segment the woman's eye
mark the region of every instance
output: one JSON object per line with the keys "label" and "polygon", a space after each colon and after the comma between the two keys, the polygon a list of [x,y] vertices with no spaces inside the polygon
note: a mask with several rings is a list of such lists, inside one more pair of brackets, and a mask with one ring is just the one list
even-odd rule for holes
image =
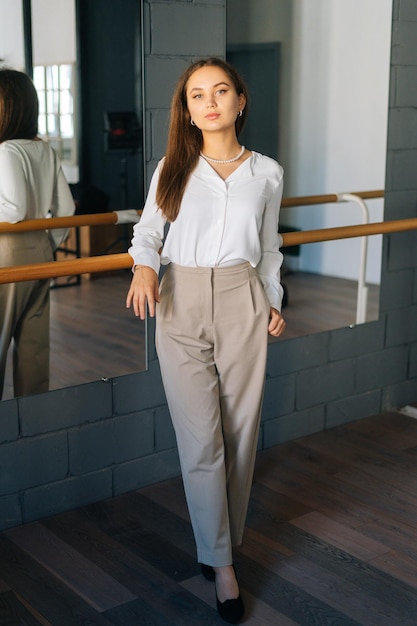
{"label": "woman's eye", "polygon": [[223,95],[222,94],[226,93],[226,89],[221,89],[217,91],[217,94]]}
{"label": "woman's eye", "polygon": [[202,95],[200,94],[195,94],[193,97],[193,99],[198,99],[202,97]]}

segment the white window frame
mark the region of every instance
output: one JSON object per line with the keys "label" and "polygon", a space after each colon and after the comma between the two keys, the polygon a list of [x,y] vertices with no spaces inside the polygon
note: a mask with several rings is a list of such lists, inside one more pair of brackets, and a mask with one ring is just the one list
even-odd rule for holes
{"label": "white window frame", "polygon": [[[39,101],[39,134],[42,139],[47,140],[55,150],[63,163],[73,166],[78,164],[76,138],[76,114],[74,81],[75,73],[75,64],[56,64],[47,66],[41,65],[34,66],[34,83],[38,93]],[[61,67],[70,68],[70,78],[68,88],[61,86]],[[65,98],[67,102],[66,108],[62,105]],[[42,80],[37,78],[42,72]],[[65,131],[65,124],[68,129]]]}

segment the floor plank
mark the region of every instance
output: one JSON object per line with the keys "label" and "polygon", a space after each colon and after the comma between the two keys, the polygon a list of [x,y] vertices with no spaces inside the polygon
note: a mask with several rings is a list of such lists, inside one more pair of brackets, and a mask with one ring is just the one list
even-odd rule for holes
{"label": "floor plank", "polygon": [[[417,495],[414,487],[416,466],[417,420],[394,412],[375,416],[306,437],[258,453],[244,542],[235,552],[235,564],[246,609],[244,624],[251,626],[415,626],[417,611]],[[113,498],[0,533],[0,623],[48,626],[218,626],[223,623],[216,611],[214,585],[203,578],[196,560],[195,547],[180,477]]]}
{"label": "floor plank", "polygon": [[[344,615],[348,615],[359,624],[367,625],[392,626],[396,624],[406,624],[403,615],[385,602],[383,597],[379,598],[371,597],[367,591],[362,589],[358,584],[348,581],[342,577],[311,561],[297,555],[287,561],[280,567],[279,574],[286,580],[307,590],[311,595],[316,596]],[[339,624],[344,625],[344,617]],[[411,626],[412,620],[407,622]]]}
{"label": "floor plank", "polygon": [[329,544],[335,546],[364,561],[368,562],[386,554],[390,551],[388,547],[381,543],[365,536],[359,531],[351,529],[335,521],[330,519],[318,512],[316,511],[291,520],[291,524],[325,541]]}
{"label": "floor plank", "polygon": [[0,624],[9,626],[12,625],[19,626],[23,624],[30,626],[50,626],[50,623],[44,620],[38,620],[33,614],[20,600],[13,592],[10,591],[5,593],[0,593]]}
{"label": "floor plank", "polygon": [[16,546],[3,535],[0,539],[0,576],[4,579],[14,592],[16,596],[21,596],[28,605],[54,626],[75,626],[89,624],[100,626],[110,626],[111,622],[107,620],[80,597],[23,551]]}
{"label": "floor plank", "polygon": [[37,522],[5,531],[5,536],[38,562],[62,582],[81,597],[100,613],[119,605],[135,600],[136,596],[90,561],[57,537],[46,528]]}

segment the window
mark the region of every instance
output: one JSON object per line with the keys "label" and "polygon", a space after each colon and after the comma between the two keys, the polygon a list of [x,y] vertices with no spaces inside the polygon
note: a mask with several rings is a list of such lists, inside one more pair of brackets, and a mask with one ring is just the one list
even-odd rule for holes
{"label": "window", "polygon": [[74,69],[72,64],[61,64],[63,65],[34,66],[33,78],[39,99],[39,133],[41,137],[48,140],[63,162],[76,163],[76,150],[74,126],[74,96],[73,83]]}

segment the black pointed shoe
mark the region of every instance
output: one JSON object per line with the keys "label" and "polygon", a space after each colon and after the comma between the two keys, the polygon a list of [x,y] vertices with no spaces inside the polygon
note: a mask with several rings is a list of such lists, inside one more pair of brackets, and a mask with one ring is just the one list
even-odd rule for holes
{"label": "black pointed shoe", "polygon": [[225,600],[222,604],[219,600],[216,595],[217,606],[217,610],[222,619],[229,623],[235,624],[239,622],[243,616],[244,612],[244,607],[241,595],[236,599],[231,599]]}
{"label": "black pointed shoe", "polygon": [[213,567],[202,563],[201,566],[201,571],[203,575],[208,581],[213,582],[215,581],[215,573]]}

